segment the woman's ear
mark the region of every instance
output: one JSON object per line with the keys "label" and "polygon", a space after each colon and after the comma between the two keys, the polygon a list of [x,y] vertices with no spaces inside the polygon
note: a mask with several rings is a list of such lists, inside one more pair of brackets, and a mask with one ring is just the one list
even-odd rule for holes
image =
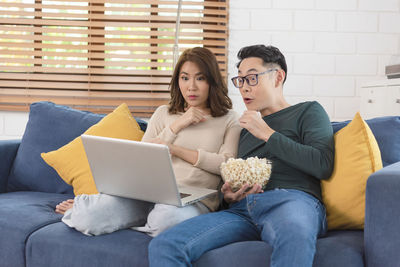
{"label": "woman's ear", "polygon": [[283,86],[282,85],[286,75],[285,71],[281,69],[278,69],[276,73],[275,82],[275,87]]}

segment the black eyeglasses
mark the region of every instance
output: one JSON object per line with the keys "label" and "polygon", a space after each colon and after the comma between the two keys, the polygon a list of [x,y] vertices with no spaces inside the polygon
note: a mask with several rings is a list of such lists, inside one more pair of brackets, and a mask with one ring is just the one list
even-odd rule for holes
{"label": "black eyeglasses", "polygon": [[244,84],[244,81],[246,81],[248,85],[253,86],[257,85],[258,83],[258,76],[261,75],[274,71],[275,71],[279,70],[275,68],[276,69],[270,69],[260,73],[254,74],[249,74],[245,76],[238,76],[234,77],[231,79],[233,83],[236,88],[242,88]]}

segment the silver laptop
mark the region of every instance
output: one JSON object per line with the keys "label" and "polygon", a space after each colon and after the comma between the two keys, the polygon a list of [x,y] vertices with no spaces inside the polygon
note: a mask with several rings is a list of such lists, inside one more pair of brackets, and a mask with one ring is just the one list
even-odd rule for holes
{"label": "silver laptop", "polygon": [[104,137],[93,136],[89,135],[82,135],[82,140],[93,176],[98,191],[106,194],[142,200],[156,203],[160,203],[178,206],[184,206],[196,202],[218,192],[215,190],[193,187],[179,186],[176,181],[169,152],[168,146],[164,145]]}

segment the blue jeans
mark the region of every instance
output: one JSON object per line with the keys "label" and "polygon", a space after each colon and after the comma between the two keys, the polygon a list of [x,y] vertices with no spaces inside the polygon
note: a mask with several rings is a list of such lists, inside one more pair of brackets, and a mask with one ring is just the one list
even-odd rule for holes
{"label": "blue jeans", "polygon": [[319,200],[309,194],[298,190],[284,189],[276,189],[259,194],[253,194],[234,204],[227,210],[201,215],[185,221],[161,234],[150,242],[149,249],[149,261],[151,267],[168,267],[189,266],[207,251],[236,242],[254,240],[263,240],[273,247],[271,258],[271,267],[301,266],[300,267],[312,266],[316,247],[316,241],[318,237],[326,232],[326,219],[325,208]]}

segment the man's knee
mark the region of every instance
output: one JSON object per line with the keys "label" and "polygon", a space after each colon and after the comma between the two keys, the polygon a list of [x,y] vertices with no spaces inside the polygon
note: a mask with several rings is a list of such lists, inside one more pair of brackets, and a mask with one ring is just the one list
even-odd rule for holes
{"label": "man's knee", "polygon": [[167,238],[164,238],[160,235],[155,238],[154,238],[150,241],[148,249],[149,253],[149,256],[154,255],[159,255],[165,253],[168,249],[165,248],[171,248],[175,245],[171,242],[171,240]]}
{"label": "man's knee", "polygon": [[266,221],[263,226],[263,230],[261,235],[263,240],[266,241],[272,245],[276,243],[304,243],[302,244],[308,243],[312,244],[316,240],[318,233],[318,229],[313,226],[309,224],[305,221],[292,219],[293,220],[285,220],[276,225],[272,225]]}
{"label": "man's knee", "polygon": [[181,242],[175,240],[173,236],[162,233],[156,237],[152,239],[148,247],[149,262],[150,260],[151,265],[161,266],[160,262],[173,261],[183,262],[190,263],[189,257],[188,256],[184,249],[184,247]]}
{"label": "man's knee", "polygon": [[309,220],[304,220],[295,218],[287,221],[281,226],[284,227],[286,231],[292,234],[300,236],[309,236],[316,235],[318,232],[319,226],[315,223],[310,223]]}

